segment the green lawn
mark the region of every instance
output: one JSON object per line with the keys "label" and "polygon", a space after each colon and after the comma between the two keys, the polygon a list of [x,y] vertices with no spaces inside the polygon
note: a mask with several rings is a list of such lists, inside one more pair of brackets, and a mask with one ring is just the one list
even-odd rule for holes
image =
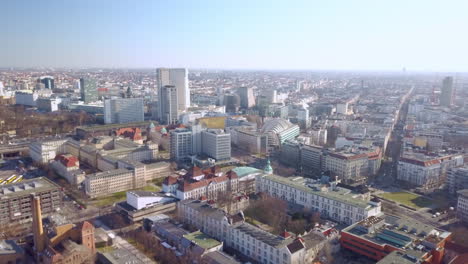
{"label": "green lawn", "polygon": [[[98,198],[94,201],[93,202],[94,205],[98,207],[103,207],[111,205],[117,202],[124,201],[126,198],[126,191],[121,191],[123,192],[118,192],[106,197]],[[139,190],[146,191],[154,192],[158,192],[162,189],[159,187],[151,184],[141,188],[135,190]]]}
{"label": "green lawn", "polygon": [[425,207],[427,207],[433,204],[433,201],[422,196],[415,194],[402,191],[404,192],[398,192],[386,193],[379,195],[382,197],[386,199],[391,200],[396,202],[413,208],[418,209]]}

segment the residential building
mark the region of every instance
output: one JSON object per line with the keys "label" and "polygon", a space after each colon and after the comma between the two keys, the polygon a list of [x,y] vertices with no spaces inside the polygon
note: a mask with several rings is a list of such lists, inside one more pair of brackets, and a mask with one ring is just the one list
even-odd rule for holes
{"label": "residential building", "polygon": [[85,171],[80,170],[78,158],[70,154],[60,154],[56,156],[55,161],[51,163],[51,165],[57,174],[66,179],[70,184],[74,185],[78,185],[82,183],[85,178]]}
{"label": "residential building", "polygon": [[98,100],[97,81],[93,79],[89,78],[80,78],[79,82],[80,86],[80,88],[81,100],[85,102],[86,103],[94,102]]}
{"label": "residential building", "polygon": [[381,213],[381,203],[373,198],[371,201],[369,193],[356,193],[348,189],[337,186],[337,182],[331,182],[329,187],[320,181],[316,181],[299,177],[283,177],[271,174],[270,176],[265,174],[256,176],[256,184],[257,192],[262,192],[300,206],[319,212],[323,217],[327,217],[337,222],[349,224],[355,223],[371,216]]}
{"label": "residential building", "polygon": [[209,129],[201,132],[202,140],[202,152],[206,155],[216,160],[216,161],[221,160],[227,160],[231,158],[231,139],[230,134],[221,129]]}
{"label": "residential building", "polygon": [[192,153],[192,131],[188,129],[184,128],[178,128],[171,131],[170,134],[170,154],[171,158],[177,161],[181,160],[188,159]]}
{"label": "residential building", "polygon": [[177,88],[172,85],[166,85],[161,88],[160,100],[159,102],[161,105],[160,109],[161,111],[161,122],[164,124],[177,124],[178,122],[179,114],[178,116],[179,110],[178,97]]}
{"label": "residential building", "polygon": [[139,122],[144,121],[144,106],[142,98],[121,98],[117,99],[108,99],[104,101],[104,120],[106,124],[116,123],[125,124],[123,123]]}
{"label": "residential building", "polygon": [[[166,86],[174,86],[177,93],[177,102],[179,111],[185,111],[190,105],[190,93],[188,77],[188,73],[187,69],[183,68],[159,68],[156,70],[157,76],[157,86],[158,92],[159,102],[161,102],[162,89]],[[163,104],[159,103],[159,113],[163,113],[162,108]]]}
{"label": "residential building", "polygon": [[29,221],[32,215],[32,205],[30,202],[30,195],[34,193],[41,198],[42,202],[43,213],[48,215],[53,213],[60,209],[63,205],[61,187],[52,182],[46,178],[40,177],[41,178],[27,179],[17,183],[2,185],[0,187],[0,223],[7,223]]}
{"label": "residential building", "polygon": [[[404,217],[380,214],[362,220],[342,230],[340,240],[341,246],[358,254],[368,257],[381,263],[431,263],[438,264],[442,263],[444,252],[445,243],[450,240],[451,233],[441,230],[429,225]],[[411,262],[406,262],[406,260],[411,260]],[[392,259],[397,262],[391,262]]]}
{"label": "residential building", "polygon": [[455,91],[453,85],[453,77],[445,77],[443,80],[442,85],[440,99],[440,104],[441,106],[450,107],[453,105],[455,97]]}
{"label": "residential building", "polygon": [[285,141],[282,145],[281,149],[280,158],[280,162],[291,167],[296,169],[300,168],[301,156],[301,145],[294,141]]}
{"label": "residential building", "polygon": [[448,170],[447,186],[449,191],[449,193],[453,195],[457,193],[457,191],[464,189],[468,189],[468,166],[463,166],[465,167],[452,168]]}
{"label": "residential building", "polygon": [[463,189],[465,190],[460,190],[457,192],[458,196],[457,203],[457,209],[456,207],[457,212],[457,216],[463,221],[468,223],[468,189]]}
{"label": "residential building", "polygon": [[405,152],[399,160],[397,170],[397,179],[417,187],[422,191],[430,191],[441,186],[446,183],[448,170],[452,168],[463,166],[464,159],[462,154],[455,153],[451,154],[445,153],[438,153],[427,155],[425,153],[409,152]]}
{"label": "residential building", "polygon": [[324,246],[326,239],[323,235],[313,232],[311,232],[300,237],[286,231],[279,235],[274,235],[245,222],[244,217],[242,212],[235,215],[230,215],[221,210],[216,208],[205,202],[193,200],[185,200],[178,203],[178,216],[185,223],[198,229],[202,232],[224,243],[224,245],[256,263],[269,264],[277,263],[282,264],[302,264],[311,263],[317,255],[317,253]]}

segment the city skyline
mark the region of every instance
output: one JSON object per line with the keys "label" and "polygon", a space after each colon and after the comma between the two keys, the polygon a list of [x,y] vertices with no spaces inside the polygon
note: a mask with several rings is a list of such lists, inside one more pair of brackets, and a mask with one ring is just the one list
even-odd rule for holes
{"label": "city skyline", "polygon": [[360,1],[351,3],[336,1],[321,3],[314,1],[273,2],[261,1],[250,2],[180,1],[163,2],[141,1],[136,4],[123,1],[90,1],[68,2],[53,1],[39,2],[25,0],[2,3],[6,14],[0,18],[0,23],[8,25],[0,29],[4,47],[0,52],[0,67],[103,68],[137,68],[182,67],[193,69],[298,70],[397,71],[468,71],[468,63],[459,59],[468,43],[468,38],[459,33],[468,23],[464,16],[468,4],[462,1],[452,1],[448,4],[434,1],[391,2]]}

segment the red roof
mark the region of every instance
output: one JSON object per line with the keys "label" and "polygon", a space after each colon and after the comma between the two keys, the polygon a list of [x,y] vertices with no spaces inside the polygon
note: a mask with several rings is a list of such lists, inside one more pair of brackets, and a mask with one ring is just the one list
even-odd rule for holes
{"label": "red roof", "polygon": [[286,230],[284,231],[279,235],[284,238],[289,238],[291,236],[290,232],[289,234]]}
{"label": "red roof", "polygon": [[141,130],[140,128],[121,128],[117,130],[116,133],[117,136],[121,136],[132,139],[133,140],[140,140],[142,139]]}
{"label": "red roof", "polygon": [[78,158],[75,157],[75,156],[68,154],[62,155],[64,154],[62,154],[55,156],[55,160],[60,162],[61,163],[66,167],[72,167],[79,166],[79,163]]}

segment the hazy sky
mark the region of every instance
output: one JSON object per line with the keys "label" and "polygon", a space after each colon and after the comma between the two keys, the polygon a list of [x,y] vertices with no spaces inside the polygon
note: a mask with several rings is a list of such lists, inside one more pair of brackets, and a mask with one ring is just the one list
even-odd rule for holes
{"label": "hazy sky", "polygon": [[34,0],[5,0],[0,2],[0,66],[25,67],[35,66],[66,67],[155,67],[159,66],[199,68],[295,69],[380,70],[401,70],[404,66],[409,70],[452,71],[468,71],[468,1],[394,0],[316,0],[293,1],[253,0],[195,0],[191,1],[163,0],[140,1],[74,0],[42,1]]}

